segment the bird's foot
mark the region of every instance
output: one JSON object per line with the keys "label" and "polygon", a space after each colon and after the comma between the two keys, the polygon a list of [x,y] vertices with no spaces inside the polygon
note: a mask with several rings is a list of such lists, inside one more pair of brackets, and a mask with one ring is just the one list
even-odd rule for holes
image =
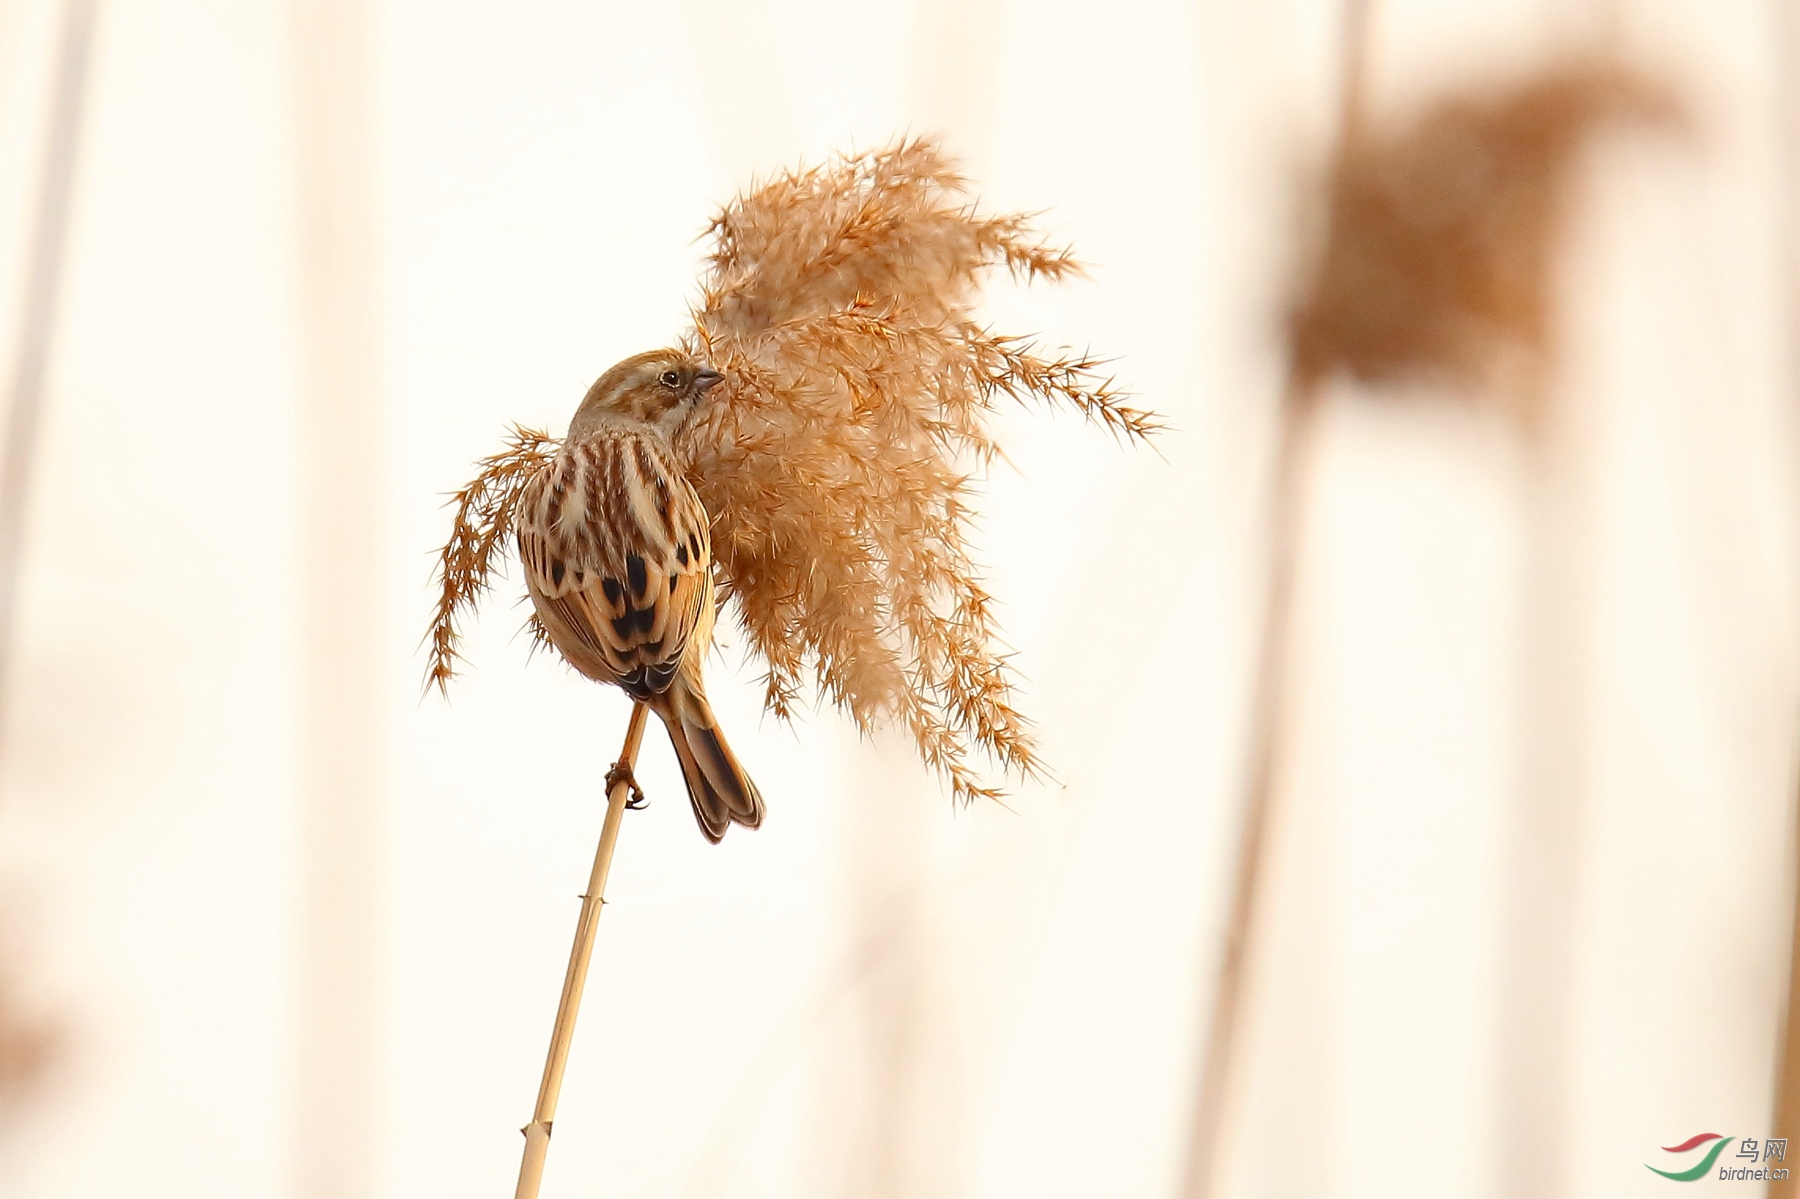
{"label": "bird's foot", "polygon": [[609,795],[621,782],[629,786],[630,796],[625,806],[628,810],[639,810],[647,807],[647,799],[634,777],[631,767],[620,761],[614,763],[606,776],[605,783],[606,790]]}

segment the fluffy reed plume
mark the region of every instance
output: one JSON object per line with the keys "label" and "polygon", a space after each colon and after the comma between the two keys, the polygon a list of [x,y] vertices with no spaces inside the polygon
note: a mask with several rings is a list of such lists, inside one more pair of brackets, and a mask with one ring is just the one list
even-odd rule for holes
{"label": "fluffy reed plume", "polygon": [[[1041,355],[1028,343],[977,324],[972,310],[984,272],[1000,267],[1023,279],[1063,280],[1081,270],[1069,252],[1040,242],[1023,216],[981,217],[968,202],[966,184],[936,144],[916,140],[779,177],[729,205],[711,224],[714,251],[684,347],[726,375],[701,411],[676,437],[675,449],[710,515],[719,584],[766,668],[765,705],[779,717],[791,717],[809,681],[864,729],[895,719],[960,799],[999,794],[970,760],[976,753],[1015,777],[1033,775],[1038,765],[1027,723],[1018,712],[989,597],[966,543],[974,476],[999,453],[988,423],[1001,398],[1069,406],[1124,440],[1144,440],[1158,428],[1153,414],[1126,406],[1089,355]],[[457,525],[441,560],[442,595],[432,630],[432,681],[443,687],[454,667],[456,621],[487,585],[520,482],[556,449],[543,435],[516,429],[511,448],[484,462],[481,476],[457,496]]]}
{"label": "fluffy reed plume", "polygon": [[1410,379],[1479,387],[1510,359],[1539,372],[1551,350],[1553,266],[1578,148],[1607,123],[1629,121],[1665,127],[1682,125],[1682,109],[1662,85],[1612,64],[1574,60],[1509,89],[1443,98],[1402,125],[1346,140],[1327,184],[1328,219],[1316,270],[1291,321],[1294,369],[1302,384],[1338,368],[1370,383]]}
{"label": "fluffy reed plume", "polygon": [[[451,538],[439,553],[438,571],[440,596],[427,637],[431,646],[431,663],[425,684],[445,694],[458,662],[458,618],[472,613],[479,598],[490,588],[492,576],[500,566],[495,554],[509,551],[514,508],[522,487],[534,472],[554,458],[558,442],[543,433],[515,425],[507,448],[480,461],[478,477],[451,496],[456,512]],[[535,644],[545,640],[534,616],[531,623]]]}
{"label": "fluffy reed plume", "polygon": [[730,206],[712,224],[715,250],[689,346],[726,374],[721,396],[677,440],[702,499],[717,521],[713,549],[752,646],[767,663],[765,701],[771,712],[789,714],[806,674],[864,730],[891,714],[911,733],[925,762],[945,774],[959,798],[995,793],[971,769],[968,752],[977,746],[1006,770],[1029,775],[1037,765],[1026,724],[1015,709],[991,607],[965,543],[972,465],[987,465],[997,452],[986,425],[999,397],[1066,404],[1125,438],[1146,438],[1156,426],[1150,414],[1123,406],[1088,356],[1040,358],[1028,345],[975,324],[970,309],[983,269],[1002,265],[1021,278],[1065,279],[1080,269],[1069,253],[1036,240],[1023,217],[980,218],[964,201],[965,183],[935,144],[915,141],[819,169],[782,176]]}

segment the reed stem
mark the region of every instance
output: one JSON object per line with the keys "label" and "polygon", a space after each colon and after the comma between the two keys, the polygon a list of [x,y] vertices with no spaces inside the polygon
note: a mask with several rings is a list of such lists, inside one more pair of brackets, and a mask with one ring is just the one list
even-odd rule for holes
{"label": "reed stem", "polygon": [[[1793,217],[1795,200],[1800,199],[1800,90],[1790,69],[1781,70],[1777,121],[1782,179],[1781,261],[1788,266],[1783,278],[1790,379],[1800,381],[1800,342],[1791,331],[1800,308],[1800,222]],[[1789,972],[1777,1053],[1773,1121],[1768,1135],[1778,1138],[1800,1137],[1800,1039],[1800,845],[1791,860],[1793,895]],[[1777,59],[1785,69],[1800,63],[1800,15],[1779,4],[1771,8]],[[1800,1180],[1789,1170],[1790,1178],[1770,1181],[1768,1199],[1796,1199],[1800,1194]],[[1800,813],[1800,787],[1796,787],[1796,811]],[[1793,830],[1800,834],[1799,815]]]}
{"label": "reed stem", "polygon": [[[1182,1199],[1210,1199],[1216,1189],[1221,1140],[1243,1018],[1241,1012],[1262,891],[1268,835],[1279,794],[1277,777],[1287,734],[1288,698],[1286,691],[1295,574],[1300,551],[1308,474],[1320,408],[1321,376],[1291,361],[1278,419],[1273,467],[1264,611],[1250,701],[1247,770],[1233,884],[1213,1004],[1201,1041],[1197,1090],[1179,1192]],[[1370,37],[1376,0],[1344,0],[1336,151],[1340,163],[1363,136]]]}
{"label": "reed stem", "polygon": [[37,208],[26,273],[0,459],[0,687],[10,679],[31,478],[65,272],[65,257],[89,86],[98,0],[69,0],[64,4],[57,63],[38,187]]}
{"label": "reed stem", "polygon": [[1273,468],[1268,574],[1250,714],[1248,767],[1232,891],[1213,1004],[1202,1040],[1198,1087],[1180,1195],[1185,1199],[1205,1199],[1214,1192],[1219,1146],[1240,1028],[1249,953],[1262,897],[1267,837],[1278,792],[1277,777],[1288,710],[1287,682],[1294,586],[1306,498],[1306,484],[1317,420],[1316,387],[1311,383],[1291,380],[1283,405]]}
{"label": "reed stem", "polygon": [[[1800,1003],[1795,1002],[1800,995],[1800,866],[1796,866],[1794,913],[1786,1003],[1778,1051],[1774,1110],[1770,1136],[1782,1138],[1793,1137],[1800,1124]],[[1800,1191],[1800,1181],[1791,1178],[1771,1181],[1767,1193],[1770,1199],[1793,1199]]]}
{"label": "reed stem", "polygon": [[634,704],[619,762],[624,771],[615,773],[609,787],[605,820],[578,921],[532,1121],[522,1129],[526,1142],[514,1199],[537,1199],[549,1146],[550,1135],[590,960],[610,865],[631,787],[628,771],[634,766],[646,722],[647,709],[641,704]]}

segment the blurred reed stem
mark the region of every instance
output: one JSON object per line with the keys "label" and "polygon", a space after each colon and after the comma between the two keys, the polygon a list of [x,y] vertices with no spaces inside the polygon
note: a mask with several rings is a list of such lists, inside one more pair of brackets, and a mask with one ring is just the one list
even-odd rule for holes
{"label": "blurred reed stem", "polygon": [[[1777,151],[1782,203],[1779,233],[1783,255],[1781,284],[1784,288],[1789,384],[1800,398],[1800,278],[1800,219],[1795,216],[1795,204],[1800,201],[1800,74],[1800,12],[1791,4],[1778,0],[1769,6],[1773,30],[1774,79],[1777,84]],[[1792,1138],[1800,1121],[1800,1006],[1794,1001],[1800,994],[1800,774],[1795,779],[1794,856],[1789,865],[1794,889],[1789,972],[1777,1052],[1773,1120],[1769,1137]],[[1800,1194],[1800,1171],[1790,1170],[1788,1178],[1769,1183],[1769,1199],[1793,1199]]]}
{"label": "blurred reed stem", "polygon": [[618,765],[609,779],[608,803],[603,827],[582,906],[553,1028],[553,1033],[532,1121],[523,1130],[526,1141],[514,1199],[537,1199],[552,1128],[578,1012],[585,985],[610,865],[631,788],[629,771],[634,767],[646,723],[647,708],[634,703]]}
{"label": "blurred reed stem", "polygon": [[49,117],[16,346],[0,470],[0,708],[4,701],[12,664],[17,605],[32,467],[55,328],[84,108],[87,100],[98,0],[67,0],[63,9]]}
{"label": "blurred reed stem", "polygon": [[[1787,982],[1784,1023],[1780,1030],[1775,1087],[1773,1121],[1769,1136],[1789,1139],[1800,1115],[1800,1007],[1795,1004],[1794,997],[1800,994],[1800,848],[1797,848],[1794,861],[1790,863],[1795,887],[1790,968]],[[1791,1176],[1796,1172],[1789,1170],[1790,1178],[1770,1181],[1767,1193],[1770,1199],[1789,1199],[1800,1194],[1800,1181]],[[1800,816],[1796,816],[1796,833],[1800,836]]]}
{"label": "blurred reed stem", "polygon": [[[1217,974],[1214,1001],[1201,1045],[1197,1088],[1180,1191],[1182,1199],[1205,1199],[1213,1193],[1218,1166],[1219,1146],[1241,1027],[1250,953],[1262,891],[1267,842],[1284,740],[1294,584],[1305,509],[1305,490],[1317,428],[1321,376],[1302,367],[1296,354],[1291,362],[1278,416],[1271,482],[1264,608],[1251,697],[1247,764],[1232,894]],[[1337,155],[1341,161],[1361,135],[1364,118],[1369,31],[1372,27],[1374,0],[1344,0],[1338,106]]]}
{"label": "blurred reed stem", "polygon": [[396,450],[385,434],[383,228],[378,192],[379,25],[374,0],[286,0],[281,29],[287,41],[292,257],[295,509],[294,610],[294,986],[288,1193],[296,1199],[379,1199],[384,1146],[379,1130],[384,1099],[387,872],[388,663],[393,662],[383,595],[394,557],[387,533],[387,478]]}
{"label": "blurred reed stem", "polygon": [[1544,426],[1527,443],[1519,567],[1514,792],[1503,811],[1498,833],[1500,914],[1495,1047],[1496,1143],[1516,1147],[1490,1181],[1496,1195],[1541,1199],[1573,1194],[1576,1160],[1574,1066],[1579,960],[1584,903],[1583,870],[1589,851],[1591,701],[1599,499],[1595,493],[1604,417],[1597,395],[1571,394],[1554,406],[1538,381],[1520,405],[1544,413]]}
{"label": "blurred reed stem", "polygon": [[1181,1194],[1188,1199],[1204,1199],[1212,1190],[1246,983],[1246,961],[1257,919],[1284,724],[1294,583],[1317,418],[1317,384],[1294,379],[1284,397],[1272,472],[1268,559],[1263,619],[1254,677],[1249,730],[1248,772],[1240,824],[1234,884],[1217,975],[1216,992],[1201,1050],[1199,1079]]}

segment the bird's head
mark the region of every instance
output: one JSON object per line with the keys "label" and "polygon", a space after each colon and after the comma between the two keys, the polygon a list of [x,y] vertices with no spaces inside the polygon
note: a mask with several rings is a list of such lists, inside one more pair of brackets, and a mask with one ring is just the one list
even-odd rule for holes
{"label": "bird's head", "polygon": [[571,438],[579,437],[611,421],[630,421],[651,425],[668,438],[709,389],[721,381],[724,376],[678,349],[659,349],[629,357],[607,370],[588,391],[571,422],[569,432]]}

